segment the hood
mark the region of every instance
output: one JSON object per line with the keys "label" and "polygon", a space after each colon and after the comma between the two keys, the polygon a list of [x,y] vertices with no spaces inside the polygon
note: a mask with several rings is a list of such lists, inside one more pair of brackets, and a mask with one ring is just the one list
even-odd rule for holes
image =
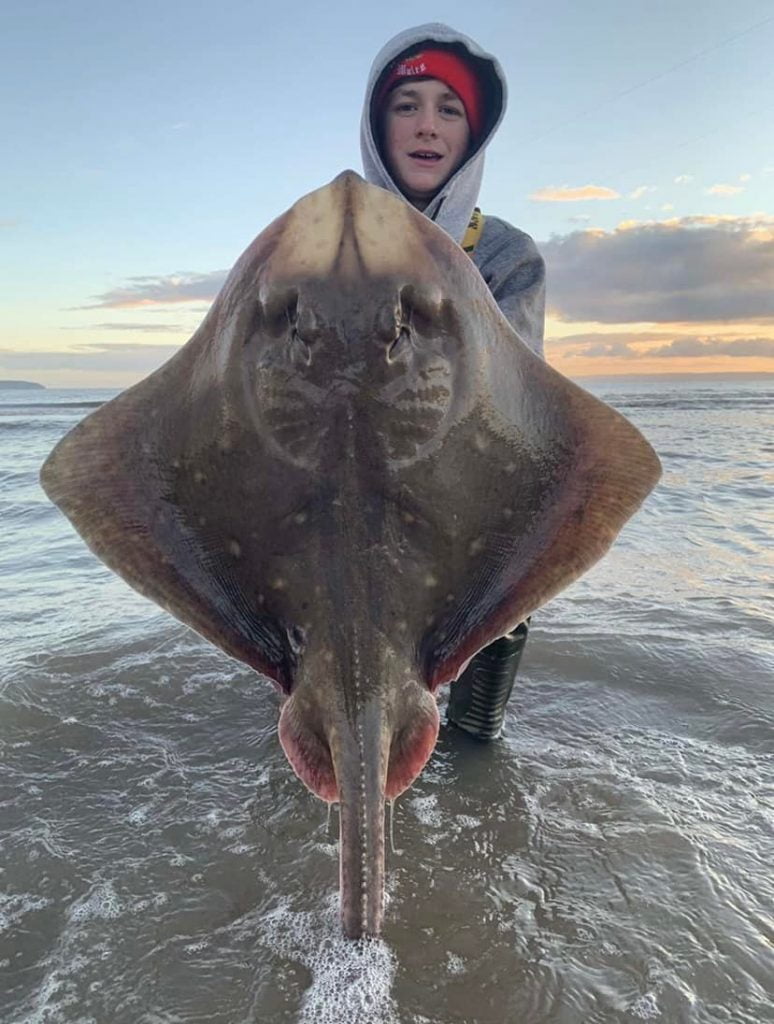
{"label": "hood", "polygon": [[369,75],[361,123],[361,146],[364,174],[367,181],[402,197],[400,189],[391,176],[382,158],[373,108],[378,85],[388,67],[398,56],[425,43],[437,43],[456,48],[477,67],[483,83],[488,116],[481,139],[476,148],[446,183],[423,212],[457,241],[461,242],[478,198],[483,172],[485,150],[503,118],[507,96],[506,80],[498,61],[465,35],[441,23],[429,23],[399,33],[384,46],[375,59]]}

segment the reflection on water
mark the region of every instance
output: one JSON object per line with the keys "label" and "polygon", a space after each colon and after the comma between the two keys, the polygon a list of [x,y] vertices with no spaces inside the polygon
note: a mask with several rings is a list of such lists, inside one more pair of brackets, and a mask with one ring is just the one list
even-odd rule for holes
{"label": "reflection on water", "polygon": [[665,480],[601,565],[536,616],[503,740],[483,747],[445,730],[426,772],[395,806],[396,853],[388,853],[388,905],[384,942],[345,944],[337,930],[337,850],[324,808],[293,777],[276,740],[277,697],[256,675],[227,659],[132,592],[93,558],[37,487],[37,466],[57,438],[104,395],[46,392],[0,402],[0,501],[5,542],[0,550],[5,641],[0,690],[3,757],[0,965],[5,978],[0,1017],[11,1024],[244,1024],[248,1022],[610,1024],[629,1021],[766,1023],[773,1020],[774,707],[772,402],[774,387],[764,379],[738,381],[610,380],[590,385],[643,428],[665,461]]}

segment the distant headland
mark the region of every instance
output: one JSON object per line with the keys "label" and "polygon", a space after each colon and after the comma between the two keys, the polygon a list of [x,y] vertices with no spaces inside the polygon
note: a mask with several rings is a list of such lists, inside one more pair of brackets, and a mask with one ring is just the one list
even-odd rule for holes
{"label": "distant headland", "polygon": [[0,390],[4,390],[17,389],[21,390],[38,389],[45,389],[44,385],[34,382],[19,380],[10,380],[0,379]]}

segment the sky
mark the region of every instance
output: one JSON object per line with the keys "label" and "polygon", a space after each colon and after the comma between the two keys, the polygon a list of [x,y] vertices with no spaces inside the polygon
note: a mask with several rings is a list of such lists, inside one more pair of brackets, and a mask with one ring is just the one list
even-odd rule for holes
{"label": "sky", "polygon": [[135,0],[130,6],[83,0],[4,0],[0,44],[0,378],[34,380],[52,387],[126,387],[156,368],[192,335],[238,255],[265,226],[302,196],[349,167],[360,170],[359,122],[366,77],[375,53],[396,31],[429,21],[443,21],[470,35],[500,60],[509,82],[509,111],[488,153],[479,206],[532,234],[548,264],[546,354],[550,363],[570,377],[632,373],[774,372],[774,8],[770,0],[592,0],[413,3],[264,3],[259,0]]}

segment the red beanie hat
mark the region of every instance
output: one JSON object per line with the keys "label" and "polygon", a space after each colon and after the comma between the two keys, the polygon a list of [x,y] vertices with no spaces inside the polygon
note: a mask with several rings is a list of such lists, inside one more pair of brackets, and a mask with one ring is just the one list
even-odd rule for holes
{"label": "red beanie hat", "polygon": [[464,106],[473,140],[477,140],[480,136],[483,126],[484,105],[481,85],[475,73],[467,61],[454,52],[441,49],[425,49],[410,56],[398,59],[387,74],[380,89],[378,100],[380,105],[390,90],[403,79],[422,78],[434,78],[444,82],[458,95]]}

